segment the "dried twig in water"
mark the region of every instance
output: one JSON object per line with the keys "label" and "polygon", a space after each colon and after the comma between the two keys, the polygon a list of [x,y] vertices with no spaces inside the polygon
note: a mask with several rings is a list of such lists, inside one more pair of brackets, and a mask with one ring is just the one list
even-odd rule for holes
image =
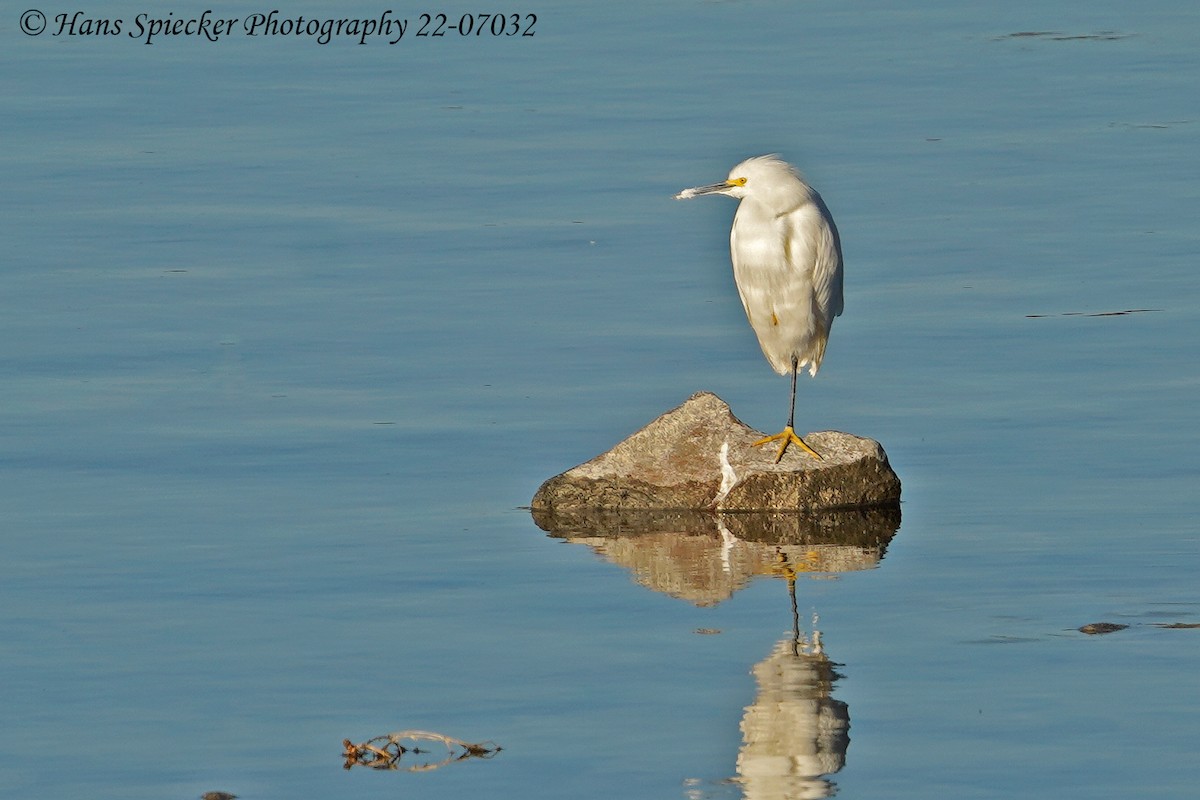
{"label": "dried twig in water", "polygon": [[[356,745],[348,739],[343,740],[345,763],[345,770],[357,765],[380,769],[395,770],[411,772],[433,770],[448,764],[473,758],[490,758],[503,749],[490,740],[480,743],[472,743],[434,732],[414,730],[407,730],[376,737]],[[434,751],[421,748],[421,742],[436,742],[445,748],[445,755],[436,761],[433,755]],[[412,756],[410,765],[401,765],[401,759],[408,754]],[[440,747],[436,752],[441,755]]]}

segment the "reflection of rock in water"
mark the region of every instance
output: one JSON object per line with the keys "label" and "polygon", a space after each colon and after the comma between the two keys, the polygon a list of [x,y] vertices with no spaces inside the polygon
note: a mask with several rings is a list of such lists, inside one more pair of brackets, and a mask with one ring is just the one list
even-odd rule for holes
{"label": "reflection of rock in water", "polygon": [[830,574],[876,567],[900,523],[899,509],[873,509],[810,515],[773,513],[716,515],[690,512],[567,514],[534,513],[534,520],[544,529],[571,542],[588,545],[605,558],[630,569],[636,581],[650,589],[702,606],[722,602],[757,575],[794,576],[801,572]]}
{"label": "reflection of rock in water", "polygon": [[623,537],[573,537],[569,541],[588,545],[606,559],[629,569],[638,583],[651,589],[700,606],[714,605],[732,596],[750,577],[761,572],[760,555],[757,551],[724,543],[712,535],[677,533],[650,533]]}
{"label": "reflection of rock in water", "polygon": [[839,677],[820,647],[819,633],[815,632],[811,641],[785,639],[776,645],[771,655],[753,668],[758,690],[754,703],[747,708],[741,724],[743,744],[737,759],[738,774],[747,800],[793,800],[830,797],[836,792],[836,785],[822,777],[838,772],[844,765],[849,739],[848,705],[831,697],[834,682]]}

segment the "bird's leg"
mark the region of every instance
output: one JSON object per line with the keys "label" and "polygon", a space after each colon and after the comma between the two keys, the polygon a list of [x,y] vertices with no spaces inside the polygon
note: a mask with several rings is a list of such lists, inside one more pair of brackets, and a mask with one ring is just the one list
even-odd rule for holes
{"label": "bird's leg", "polygon": [[772,436],[765,437],[753,443],[755,447],[776,441],[782,442],[774,462],[779,463],[790,444],[796,444],[816,459],[821,460],[821,456],[801,439],[794,431],[794,412],[798,366],[798,360],[793,356],[791,375],[791,398],[789,414],[787,425],[783,431]]}

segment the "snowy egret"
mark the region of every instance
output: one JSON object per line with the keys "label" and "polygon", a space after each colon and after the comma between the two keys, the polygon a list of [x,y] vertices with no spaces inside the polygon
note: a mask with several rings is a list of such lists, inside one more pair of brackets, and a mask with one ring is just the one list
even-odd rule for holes
{"label": "snowy egret", "polygon": [[791,375],[791,401],[787,425],[781,433],[755,441],[755,447],[777,441],[781,443],[775,462],[780,462],[789,444],[796,444],[816,458],[822,458],[793,431],[797,372],[806,365],[814,377],[821,365],[833,319],[843,311],[843,267],[839,234],[830,213],[818,192],[806,183],[792,167],[773,154],[749,158],[733,168],[724,182],[686,189],[674,196],[680,200],[708,194],[723,194],[740,200],[730,232],[730,251],[736,285],[747,316],[768,361],[780,375]]}

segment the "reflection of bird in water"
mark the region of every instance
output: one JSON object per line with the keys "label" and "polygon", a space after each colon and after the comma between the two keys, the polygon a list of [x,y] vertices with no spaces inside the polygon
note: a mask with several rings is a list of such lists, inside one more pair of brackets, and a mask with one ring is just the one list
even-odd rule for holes
{"label": "reflection of bird in water", "polygon": [[756,334],[764,355],[778,373],[791,376],[791,400],[787,425],[781,433],[757,441],[755,446],[780,441],[776,462],[781,460],[789,444],[795,443],[816,458],[821,457],[793,431],[797,371],[807,366],[814,377],[821,365],[833,318],[843,312],[843,268],[839,235],[831,215],[819,194],[790,166],[774,155],[749,158],[733,168],[724,182],[686,189],[675,195],[680,200],[706,194],[723,194],[740,200],[730,233],[730,247],[736,285],[749,321]]}
{"label": "reflection of bird in water", "polygon": [[800,653],[792,652],[795,642],[786,639],[777,643],[769,656],[752,667],[757,689],[753,703],[746,708],[740,725],[743,741],[737,756],[737,774],[747,800],[794,800],[830,797],[838,792],[832,777],[844,767],[849,743],[850,720],[847,704],[831,696],[838,676],[833,664],[824,654],[812,652],[812,644],[801,643]]}
{"label": "reflection of bird in water", "polygon": [[[738,775],[746,800],[795,800],[832,797],[838,789],[829,777],[844,768],[849,739],[850,720],[847,704],[832,697],[835,682],[841,677],[824,651],[815,613],[811,637],[801,632],[796,597],[795,572],[788,573],[788,590],[791,602],[792,636],[777,643],[769,656],[752,668],[758,689],[753,704],[747,707],[741,723],[743,742],[737,757]],[[778,551],[781,563],[786,563],[786,556]]]}

